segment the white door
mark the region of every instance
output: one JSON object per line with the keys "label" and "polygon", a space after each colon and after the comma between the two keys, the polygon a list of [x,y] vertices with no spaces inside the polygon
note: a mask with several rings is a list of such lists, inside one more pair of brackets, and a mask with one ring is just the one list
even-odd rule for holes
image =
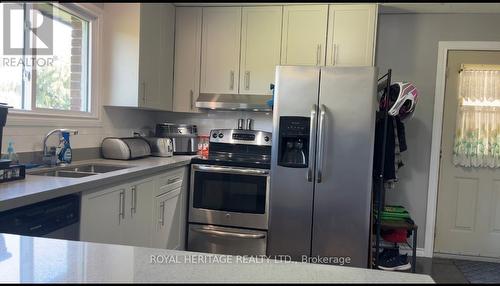
{"label": "white door", "polygon": [[101,191],[88,194],[84,193],[81,200],[81,221],[80,240],[103,243],[122,244],[123,240],[122,232],[125,221],[125,204],[126,194],[128,186],[122,185]]}
{"label": "white door", "polygon": [[374,43],[376,27],[376,5],[330,5],[329,8],[327,56],[326,65],[345,66],[373,66],[373,61]]}
{"label": "white door", "polygon": [[155,198],[154,203],[154,213],[153,218],[154,230],[152,240],[152,247],[165,249],[182,249],[183,242],[182,225],[185,220],[182,210],[182,199],[181,192],[182,188],[177,188]]}
{"label": "white door", "polygon": [[241,52],[239,94],[272,94],[269,84],[274,83],[275,71],[275,67],[280,64],[281,42],[282,6],[268,6],[264,7],[243,7],[242,14]]}
{"label": "white door", "polygon": [[292,5],[288,6],[284,6],[283,19],[282,46],[281,65],[301,65],[320,66],[325,65],[325,56],[327,29],[328,5]]}
{"label": "white door", "polygon": [[458,97],[459,71],[462,64],[500,64],[500,52],[460,51],[450,51],[448,55],[447,78],[446,82],[441,149],[442,153],[440,163],[439,185],[435,237],[435,252],[439,253],[491,257],[500,257],[500,169],[484,167],[467,167],[455,166],[452,161],[457,114],[457,109],[459,105]]}
{"label": "white door", "polygon": [[203,7],[202,40],[200,93],[214,93],[231,94],[238,93],[240,48],[241,20],[241,7]]}
{"label": "white door", "polygon": [[195,102],[199,94],[201,50],[202,7],[176,7],[176,14],[175,37],[175,52],[174,75],[173,111],[180,112],[194,112],[198,110],[195,106]]}
{"label": "white door", "polygon": [[123,243],[129,245],[148,247],[152,246],[151,245],[152,228],[151,219],[153,212],[153,196],[156,185],[155,181],[156,177],[132,183],[127,189],[127,192],[125,206],[125,224],[123,238]]}

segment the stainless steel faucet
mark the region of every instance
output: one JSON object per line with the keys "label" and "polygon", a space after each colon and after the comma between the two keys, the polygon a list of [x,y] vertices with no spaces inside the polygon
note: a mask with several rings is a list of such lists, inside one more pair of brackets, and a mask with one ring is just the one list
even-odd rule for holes
{"label": "stainless steel faucet", "polygon": [[54,146],[48,148],[47,143],[48,138],[53,134],[55,133],[59,133],[60,137],[63,132],[67,132],[71,134],[76,135],[78,134],[78,130],[64,129],[55,129],[51,131],[44,137],[43,144],[43,163],[50,166],[54,166],[58,165],[58,163],[56,151],[56,147]]}

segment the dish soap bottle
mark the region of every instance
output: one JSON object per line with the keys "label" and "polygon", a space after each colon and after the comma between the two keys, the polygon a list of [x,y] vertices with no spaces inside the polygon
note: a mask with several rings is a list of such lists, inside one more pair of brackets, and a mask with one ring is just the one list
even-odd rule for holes
{"label": "dish soap bottle", "polygon": [[17,155],[14,149],[13,142],[11,141],[9,141],[7,150],[7,154],[2,157],[2,159],[6,159],[11,161],[12,164],[18,164],[19,162],[18,156]]}
{"label": "dish soap bottle", "polygon": [[70,146],[70,142],[69,138],[70,136],[69,132],[62,132],[62,143],[63,145],[58,155],[59,161],[66,164],[70,164],[72,161],[72,150]]}

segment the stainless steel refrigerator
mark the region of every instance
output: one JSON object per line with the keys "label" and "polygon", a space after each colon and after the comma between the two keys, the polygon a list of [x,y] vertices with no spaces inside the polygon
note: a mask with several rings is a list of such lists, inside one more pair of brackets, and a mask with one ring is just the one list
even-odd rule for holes
{"label": "stainless steel refrigerator", "polygon": [[273,116],[273,139],[271,167],[270,216],[268,235],[268,255],[290,255],[292,260],[336,264],[359,267],[368,267],[370,241],[372,173],[376,102],[377,69],[373,67],[324,67],[278,66],[276,70],[276,85]]}

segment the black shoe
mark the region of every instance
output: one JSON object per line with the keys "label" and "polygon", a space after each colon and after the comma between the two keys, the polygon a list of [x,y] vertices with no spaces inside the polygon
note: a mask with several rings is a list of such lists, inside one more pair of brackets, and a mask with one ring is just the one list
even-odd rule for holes
{"label": "black shoe", "polygon": [[387,259],[389,257],[390,257],[394,256],[399,255],[399,250],[396,248],[384,248],[379,254],[379,261]]}
{"label": "black shoe", "polygon": [[[379,258],[379,263],[378,268],[384,270],[398,270],[400,271],[404,270],[408,270],[411,268],[411,264],[408,262],[408,258],[406,254],[404,255],[399,255],[399,251],[396,250],[396,252],[386,253],[383,257],[382,254]],[[389,255],[389,254],[393,254],[394,255]]]}

